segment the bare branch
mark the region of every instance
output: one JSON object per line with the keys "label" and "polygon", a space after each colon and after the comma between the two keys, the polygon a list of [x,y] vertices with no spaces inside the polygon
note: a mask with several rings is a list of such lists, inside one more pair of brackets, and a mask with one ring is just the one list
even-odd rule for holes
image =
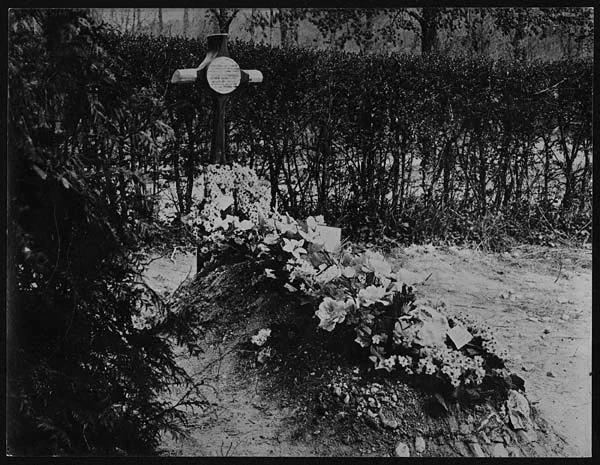
{"label": "bare branch", "polygon": [[406,13],[410,16],[415,19],[422,25],[424,22],[424,18],[420,15],[419,15],[415,12],[411,10],[406,10]]}

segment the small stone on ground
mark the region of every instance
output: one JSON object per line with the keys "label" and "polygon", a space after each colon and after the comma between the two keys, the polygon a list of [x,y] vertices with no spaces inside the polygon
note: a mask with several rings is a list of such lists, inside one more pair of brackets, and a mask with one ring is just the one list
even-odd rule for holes
{"label": "small stone on ground", "polygon": [[496,442],[492,448],[492,452],[491,453],[492,457],[507,457],[509,456],[508,452],[504,446],[505,445]]}
{"label": "small stone on ground", "polygon": [[486,456],[482,449],[479,443],[469,443],[469,446],[472,452],[475,457],[484,457]]}
{"label": "small stone on ground", "polygon": [[426,447],[426,443],[423,437],[421,436],[417,436],[415,439],[415,450],[419,453],[421,453],[425,451]]}
{"label": "small stone on ground", "polygon": [[403,442],[399,442],[396,446],[395,451],[395,456],[398,457],[410,457],[410,452],[409,448],[407,444]]}

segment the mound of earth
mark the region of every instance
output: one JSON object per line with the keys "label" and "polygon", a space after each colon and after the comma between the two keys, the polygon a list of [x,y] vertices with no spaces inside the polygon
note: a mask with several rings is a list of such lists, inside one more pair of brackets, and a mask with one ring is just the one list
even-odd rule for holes
{"label": "mound of earth", "polygon": [[[339,333],[335,337],[318,329],[314,309],[288,294],[273,292],[260,271],[250,261],[222,266],[204,277],[199,275],[187,281],[173,298],[178,313],[197,328],[198,355],[190,355],[181,349],[180,363],[202,383],[210,407],[200,412],[191,413],[192,425],[185,440],[177,441],[165,436],[161,453],[168,455],[391,456],[397,455],[426,456],[505,456],[540,457],[568,455],[564,440],[531,408],[532,428],[515,430],[509,418],[505,402],[497,399],[471,406],[433,402],[434,395],[397,378],[386,377],[371,369],[350,334]],[[251,343],[251,337],[265,327],[272,331],[264,350]]]}

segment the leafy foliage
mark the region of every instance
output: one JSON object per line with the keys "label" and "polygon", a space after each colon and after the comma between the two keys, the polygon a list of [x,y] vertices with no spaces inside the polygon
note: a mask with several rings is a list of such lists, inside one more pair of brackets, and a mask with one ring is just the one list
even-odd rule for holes
{"label": "leafy foliage", "polygon": [[[153,325],[134,324],[146,306],[161,306],[159,299],[141,283],[136,270],[140,264],[126,251],[139,239],[135,236],[148,213],[137,161],[152,154],[151,116],[146,112],[143,122],[136,122],[133,113],[149,102],[152,113],[158,106],[143,90],[130,94],[122,83],[128,81],[124,66],[103,50],[103,28],[93,22],[85,12],[76,10],[12,10],[10,19],[9,84],[10,93],[9,138],[11,180],[9,236],[10,265],[8,321],[7,396],[7,444],[11,454],[109,454],[150,453],[156,445],[161,430],[170,429],[177,433],[186,420],[181,406],[202,403],[185,371],[177,367],[169,342]],[[192,386],[178,404],[160,397],[172,383]]]}
{"label": "leafy foliage", "polygon": [[[588,232],[591,209],[591,63],[583,59],[543,63],[510,62],[434,55],[421,57],[393,54],[388,56],[347,54],[291,48],[281,49],[233,41],[229,47],[231,55],[244,69],[261,69],[265,82],[243,88],[230,100],[227,114],[230,151],[235,162],[247,164],[270,181],[272,202],[299,218],[322,213],[330,224],[342,225],[353,237],[385,236],[412,241],[435,239],[469,243],[500,250],[513,240],[526,239],[538,242],[551,242]],[[191,187],[199,165],[209,161],[211,125],[210,96],[194,86],[168,86],[174,68],[196,66],[204,58],[204,44],[198,40],[113,36],[108,38],[114,54],[122,56],[148,89],[155,89],[167,105],[165,123],[174,129],[174,137],[166,139],[161,163],[168,177],[176,182],[182,216],[192,209]],[[159,64],[154,71],[144,65],[150,62]]]}

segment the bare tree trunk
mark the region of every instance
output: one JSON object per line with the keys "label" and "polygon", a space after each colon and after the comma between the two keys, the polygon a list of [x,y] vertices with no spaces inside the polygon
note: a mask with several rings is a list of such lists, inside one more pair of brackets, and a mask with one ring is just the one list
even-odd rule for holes
{"label": "bare tree trunk", "polygon": [[513,48],[513,56],[516,61],[525,61],[527,53],[523,42],[525,37],[524,24],[517,24],[514,34],[511,41],[511,44]]}
{"label": "bare tree trunk", "polygon": [[273,21],[273,8],[270,8],[269,11],[269,45],[272,45],[272,39]]}
{"label": "bare tree trunk", "polygon": [[290,47],[297,44],[297,24],[295,24],[294,20],[290,13],[283,11],[279,9],[278,13],[280,28],[280,45],[283,47]]}
{"label": "bare tree trunk", "polygon": [[478,180],[477,178],[478,186],[479,208],[481,214],[485,216],[487,212],[487,198],[486,194],[487,174],[487,167],[484,147],[482,141],[482,137],[479,133],[478,137],[479,141],[479,147]]}
{"label": "bare tree trunk", "polygon": [[183,17],[183,36],[186,37],[188,36],[189,24],[189,8],[184,8]]}
{"label": "bare tree trunk", "polygon": [[128,31],[129,21],[129,17],[130,13],[129,9],[127,9],[127,13],[125,18],[124,31],[126,32]]}
{"label": "bare tree trunk", "polygon": [[584,150],[585,158],[585,162],[581,182],[581,192],[579,206],[579,210],[581,214],[585,211],[587,196],[588,198],[588,189],[591,171],[589,152],[587,148]]}
{"label": "bare tree trunk", "polygon": [[279,8],[279,13],[280,35],[280,47],[289,47],[289,27],[288,20],[284,12]]}
{"label": "bare tree trunk", "polygon": [[158,11],[158,15],[159,31],[159,35],[162,35],[163,31],[163,13],[162,8],[159,8]]}
{"label": "bare tree trunk", "polygon": [[176,192],[178,207],[179,214],[183,216],[184,206],[184,193],[183,188],[181,183],[180,162],[180,155],[181,147],[177,141],[173,153],[173,170],[175,181]]}
{"label": "bare tree trunk", "polygon": [[443,187],[443,205],[447,206],[449,203],[451,195],[452,181],[452,173],[454,166],[454,160],[453,141],[449,141],[442,153]]}
{"label": "bare tree trunk", "polygon": [[255,23],[254,23],[256,11],[257,10],[256,8],[252,8],[248,26],[248,31],[250,35],[250,43],[254,43]]}
{"label": "bare tree trunk", "polygon": [[217,8],[213,9],[209,9],[216,21],[219,33],[229,33],[229,28],[231,23],[237,14],[239,10],[238,9],[224,8]]}
{"label": "bare tree trunk", "polygon": [[549,203],[548,190],[549,192],[550,168],[550,153],[549,140],[544,139],[544,156],[545,154],[544,163],[544,170],[543,175],[544,181],[542,199],[543,197],[543,202],[545,209]]}
{"label": "bare tree trunk", "polygon": [[439,13],[439,8],[427,7],[423,8],[422,19],[420,23],[421,27],[421,51],[422,55],[426,55],[436,50],[438,43],[438,32],[437,17]]}

